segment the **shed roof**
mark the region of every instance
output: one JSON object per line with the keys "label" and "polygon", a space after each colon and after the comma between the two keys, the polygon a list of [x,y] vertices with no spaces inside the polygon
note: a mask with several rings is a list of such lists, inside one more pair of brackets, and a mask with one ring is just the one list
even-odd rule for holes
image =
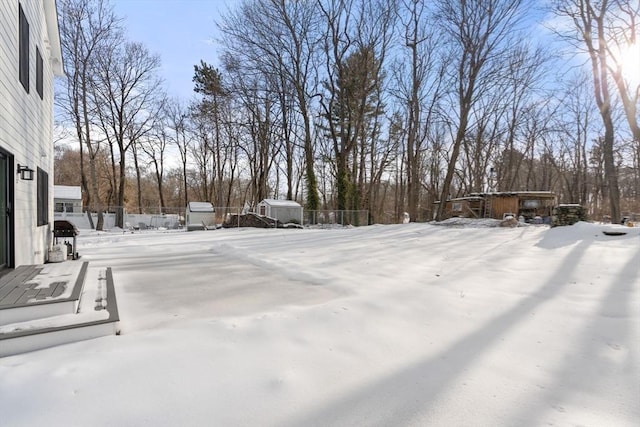
{"label": "shed roof", "polygon": [[464,196],[466,197],[461,197],[447,200],[449,201],[453,201],[451,202],[458,201],[476,201],[483,200],[483,197],[477,196]]}
{"label": "shed roof", "polygon": [[555,193],[548,191],[511,191],[509,192],[497,192],[475,193],[471,193],[470,196],[476,196],[485,197],[489,196],[498,197],[525,197],[548,198],[555,198]]}
{"label": "shed roof", "polygon": [[213,205],[209,202],[188,202],[188,210],[191,212],[214,212],[214,210]]}
{"label": "shed roof", "polygon": [[270,206],[281,207],[296,207],[301,208],[302,206],[298,203],[294,201],[290,200],[270,199],[265,199],[260,203],[265,204]]}
{"label": "shed roof", "polygon": [[82,200],[81,186],[74,186],[54,185],[54,199],[61,199]]}

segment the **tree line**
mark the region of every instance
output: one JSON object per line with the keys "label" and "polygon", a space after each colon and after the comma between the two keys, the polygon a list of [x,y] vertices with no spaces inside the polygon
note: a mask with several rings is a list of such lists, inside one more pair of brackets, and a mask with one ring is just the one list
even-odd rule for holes
{"label": "tree line", "polygon": [[217,206],[255,205],[264,198],[285,198],[299,201],[309,209],[368,210],[372,222],[396,222],[407,211],[412,221],[442,219],[444,204],[434,202],[482,191],[555,191],[560,202],[583,204],[596,219],[607,215],[615,222],[626,212],[640,212],[639,69],[630,69],[626,56],[638,49],[640,4],[632,0],[556,0],[542,3],[523,0],[243,0],[225,13],[217,24],[220,36],[217,67],[202,61],[194,66],[194,93],[182,98],[168,98],[159,75],[160,59],[143,45],[125,38],[124,25],[107,0],[58,0],[60,30],[66,76],[57,93],[57,115],[64,140],[75,143],[56,146],[56,184],[82,185],[86,208],[98,212],[98,230],[104,209],[115,209],[119,226],[123,226],[123,208],[142,211],[152,205],[162,210],[185,205],[189,200],[210,201]]}

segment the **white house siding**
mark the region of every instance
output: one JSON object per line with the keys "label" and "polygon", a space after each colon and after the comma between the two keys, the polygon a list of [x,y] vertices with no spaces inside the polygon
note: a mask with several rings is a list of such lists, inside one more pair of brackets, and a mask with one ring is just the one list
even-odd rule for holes
{"label": "white house siding", "polygon": [[[53,217],[53,145],[52,141],[53,117],[53,73],[61,74],[59,43],[55,10],[55,0],[1,0],[0,5],[0,101],[0,148],[14,158],[9,164],[13,178],[13,205],[14,237],[15,241],[13,261],[15,265],[44,263],[50,242]],[[19,5],[21,5],[29,25],[29,94],[25,91],[19,79]],[[37,227],[37,168],[44,170],[49,176],[49,225]],[[43,100],[36,89],[36,46],[43,59]],[[17,171],[17,164],[25,165],[34,170],[34,181],[21,180]]]}

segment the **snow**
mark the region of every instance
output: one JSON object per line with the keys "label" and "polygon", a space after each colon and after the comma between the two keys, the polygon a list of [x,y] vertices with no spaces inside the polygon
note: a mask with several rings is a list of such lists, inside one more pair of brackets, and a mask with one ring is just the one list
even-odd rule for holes
{"label": "snow", "polygon": [[[75,280],[82,265],[81,263],[57,263],[55,264],[46,264],[42,266],[42,269],[28,282],[35,283],[34,289],[44,289],[52,287],[57,282],[64,280],[65,284],[65,288],[63,293],[56,297],[48,297],[43,300],[52,300],[68,298],[70,297],[75,283],[70,283],[70,280]],[[67,248],[65,245],[63,249],[66,255]],[[34,301],[37,299],[34,298],[29,301]]]}
{"label": "snow", "polygon": [[278,199],[265,199],[260,202],[260,204],[264,204],[275,207],[290,207],[301,208],[300,204],[292,200]]}
{"label": "snow", "polygon": [[[63,314],[43,318],[0,325],[0,332],[5,334],[15,332],[37,329],[74,325],[108,319],[110,314],[106,305],[106,290],[101,279],[106,277],[106,269],[88,269],[79,304],[75,313]],[[74,281],[78,275],[82,265],[82,261],[75,261],[53,264],[46,264],[43,268],[31,281],[39,284],[36,289],[49,287],[51,283],[66,276],[73,277]],[[67,283],[64,293],[57,297],[49,297],[44,300],[52,301],[70,297],[73,289],[73,283]],[[98,303],[106,309],[95,310]]]}
{"label": "snow", "polygon": [[214,212],[214,208],[212,204],[209,202],[188,202],[188,210],[191,212]]}
{"label": "snow", "polygon": [[[460,223],[441,226],[412,224],[334,229],[230,229],[196,232],[83,233],[79,238],[79,253],[95,267],[113,267],[122,334],[0,359],[0,410],[3,426],[121,426],[543,426],[636,426],[640,419],[640,228],[581,223],[568,227],[531,226],[507,228]],[[626,231],[624,236],[604,236],[604,229]]]}

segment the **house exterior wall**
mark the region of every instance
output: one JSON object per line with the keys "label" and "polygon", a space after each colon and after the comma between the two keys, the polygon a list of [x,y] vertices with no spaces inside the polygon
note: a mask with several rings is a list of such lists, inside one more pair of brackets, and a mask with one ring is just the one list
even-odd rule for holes
{"label": "house exterior wall", "polygon": [[82,213],[82,192],[80,186],[76,186],[54,185],[54,213],[59,213],[63,212],[72,213]]}
{"label": "house exterior wall", "polygon": [[[12,254],[13,266],[42,263],[46,261],[48,249],[52,240],[53,212],[53,85],[54,71],[61,73],[58,35],[54,0],[2,0],[0,4],[0,101],[0,149],[10,157],[9,178],[13,186],[10,214],[12,220],[14,243]],[[29,75],[28,94],[19,79],[19,6],[21,6],[29,25],[29,52],[28,59]],[[47,224],[37,226],[37,196],[38,168],[48,174],[48,201]],[[43,95],[42,100],[36,89],[37,74],[36,49],[41,53],[43,69]],[[17,172],[18,163],[34,170],[34,181],[22,180]]]}
{"label": "house exterior wall", "polygon": [[55,212],[80,213],[82,213],[82,200],[58,198],[54,198],[54,208]]}

